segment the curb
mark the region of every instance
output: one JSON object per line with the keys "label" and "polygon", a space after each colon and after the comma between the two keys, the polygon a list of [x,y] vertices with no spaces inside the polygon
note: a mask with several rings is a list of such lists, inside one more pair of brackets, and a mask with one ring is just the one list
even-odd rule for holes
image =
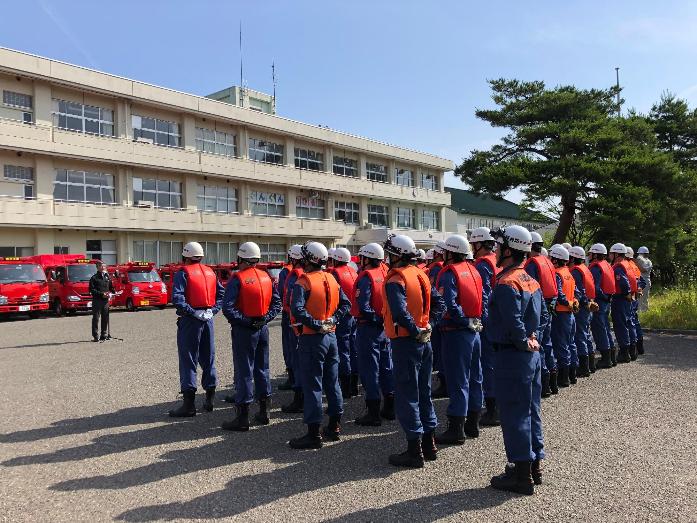
{"label": "curb", "polygon": [[672,329],[650,328],[642,328],[642,332],[653,334],[661,334],[684,335],[697,335],[697,330],[690,330]]}

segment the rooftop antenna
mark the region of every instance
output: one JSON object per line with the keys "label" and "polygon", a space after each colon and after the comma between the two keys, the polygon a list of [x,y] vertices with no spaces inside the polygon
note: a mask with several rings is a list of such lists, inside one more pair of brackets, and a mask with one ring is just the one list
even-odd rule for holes
{"label": "rooftop antenna", "polygon": [[242,23],[240,19],[239,32],[239,37],[240,59],[240,107],[244,107],[244,95],[243,74],[243,55],[242,50],[243,52],[242,43]]}
{"label": "rooftop antenna", "polygon": [[621,115],[620,91],[619,72],[619,67],[615,67],[616,73],[616,78],[617,96],[616,94],[617,100],[617,114],[619,118]]}
{"label": "rooftop antenna", "polygon": [[276,87],[275,66],[275,61],[272,61],[272,72],[273,92],[273,100],[274,114],[276,111],[275,109],[276,105]]}

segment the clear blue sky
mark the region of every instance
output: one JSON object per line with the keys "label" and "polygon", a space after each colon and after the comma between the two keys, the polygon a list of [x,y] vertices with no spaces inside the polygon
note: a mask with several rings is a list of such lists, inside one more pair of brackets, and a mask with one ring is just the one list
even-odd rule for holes
{"label": "clear blue sky", "polygon": [[646,112],[664,90],[671,90],[697,105],[697,1],[558,1],[517,2],[333,0],[300,1],[146,0],[88,1],[26,0],[6,3],[2,8],[4,22],[0,45],[21,50],[192,93],[204,95],[239,81],[238,27],[242,20],[245,81],[249,87],[271,92],[271,62],[276,62],[278,110],[281,115],[444,156],[458,163],[472,148],[485,148],[497,140],[501,132],[474,118],[474,108],[491,106],[487,78],[504,77],[546,81],[549,85],[574,84],[583,87],[605,87],[615,82],[614,67],[618,65],[627,105]]}

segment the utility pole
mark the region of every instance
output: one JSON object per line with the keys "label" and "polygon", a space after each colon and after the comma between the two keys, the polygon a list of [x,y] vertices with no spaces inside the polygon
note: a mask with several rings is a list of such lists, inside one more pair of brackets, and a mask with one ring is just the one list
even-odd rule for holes
{"label": "utility pole", "polygon": [[619,118],[621,115],[620,94],[619,70],[619,67],[615,67],[616,75],[616,80],[617,94],[616,93],[617,100],[617,114]]}

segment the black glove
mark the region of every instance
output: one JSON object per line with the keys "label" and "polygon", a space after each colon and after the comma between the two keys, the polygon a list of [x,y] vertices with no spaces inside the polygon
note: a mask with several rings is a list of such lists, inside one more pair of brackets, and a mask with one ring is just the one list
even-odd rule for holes
{"label": "black glove", "polygon": [[257,318],[251,321],[251,328],[256,331],[256,330],[260,330],[265,324],[266,326],[266,321],[261,318]]}

